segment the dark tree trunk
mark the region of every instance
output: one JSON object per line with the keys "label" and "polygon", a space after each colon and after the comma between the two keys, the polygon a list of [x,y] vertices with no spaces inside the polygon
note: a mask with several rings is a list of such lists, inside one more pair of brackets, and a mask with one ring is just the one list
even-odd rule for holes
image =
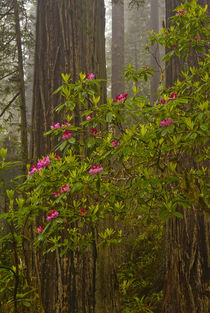
{"label": "dark tree trunk", "polygon": [[[36,40],[35,66],[32,122],[32,158],[36,159],[50,152],[53,147],[53,143],[48,136],[44,137],[43,133],[49,130],[49,126],[62,119],[55,112],[55,108],[62,100],[59,95],[53,95],[53,91],[62,84],[61,73],[70,73],[74,82],[77,79],[80,72],[87,73],[94,73],[97,78],[106,78],[105,57],[105,41],[104,37],[105,19],[105,15],[104,0],[38,0],[37,15]],[[95,292],[96,262],[97,255],[96,250],[94,242],[92,247],[88,248],[84,255],[79,251],[69,252],[61,258],[59,255],[60,251],[58,250],[53,253],[49,253],[43,256],[41,251],[39,252],[35,251],[32,260],[32,267],[35,272],[36,282],[45,312],[46,313],[95,313]],[[73,114],[73,123],[79,124],[80,118],[80,113],[78,107]],[[102,101],[105,101],[105,85],[102,91]]]}
{"label": "dark tree trunk", "polygon": [[112,4],[112,97],[114,98],[119,94],[124,92],[124,81],[122,77],[121,71],[123,70],[124,66],[124,1],[113,1]]}
{"label": "dark tree trunk", "polygon": [[[151,77],[150,84],[150,91],[151,97],[150,95],[150,100],[153,104],[157,99],[157,95],[154,94],[158,92],[157,91],[160,83],[160,56],[159,46],[158,44],[154,44],[151,50],[151,65],[153,68],[154,74],[155,75]],[[151,0],[151,12],[150,21],[151,19],[150,25],[151,29],[155,32],[159,32],[159,1],[157,0]]]}
{"label": "dark tree trunk", "polygon": [[[105,25],[104,16],[105,11],[103,0],[54,0],[46,0],[44,1],[38,1],[36,37],[35,70],[34,81],[32,123],[32,157],[35,159],[49,152],[52,147],[49,136],[44,137],[43,133],[49,130],[50,126],[59,119],[54,110],[61,100],[59,96],[53,95],[53,91],[62,84],[61,73],[70,73],[74,81],[78,78],[78,74],[82,72],[86,73],[91,72],[95,74],[97,78],[106,78],[105,61],[105,50],[104,29]],[[79,111],[75,112],[75,122],[79,124]],[[106,92],[103,90],[103,96]]]}
{"label": "dark tree trunk", "polygon": [[[163,313],[207,313],[210,311],[209,300],[209,291],[208,287],[209,281],[210,252],[209,245],[209,240],[210,222],[209,217],[202,209],[202,205],[199,204],[183,211],[184,219],[171,218],[167,223],[166,228],[166,287],[163,305]],[[183,69],[183,60],[176,57],[169,63],[166,72],[166,84],[170,85],[179,78],[180,73]],[[172,10],[176,8],[182,1],[174,0],[166,0],[166,11],[167,27],[169,24],[169,19],[172,14]],[[194,160],[183,160],[186,166]],[[206,1],[200,1],[200,4],[206,4]],[[197,63],[194,58],[194,65]]]}

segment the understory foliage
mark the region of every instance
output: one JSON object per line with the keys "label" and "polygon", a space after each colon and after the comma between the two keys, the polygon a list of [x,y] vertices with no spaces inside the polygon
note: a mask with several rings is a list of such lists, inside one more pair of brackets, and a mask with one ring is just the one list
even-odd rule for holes
{"label": "understory foliage", "polygon": [[[55,109],[59,112],[64,109],[66,118],[63,124],[55,123],[45,135],[56,136],[60,142],[53,152],[39,160],[29,169],[29,174],[25,182],[15,191],[3,183],[4,200],[2,205],[1,226],[5,233],[0,240],[1,257],[0,262],[1,279],[0,284],[1,305],[11,304],[30,306],[36,297],[34,291],[29,289],[24,273],[22,242],[27,239],[27,229],[33,229],[34,249],[48,253],[56,251],[62,256],[69,250],[84,253],[88,246],[118,245],[122,247],[122,260],[118,272],[119,287],[121,293],[122,313],[160,312],[163,285],[160,284],[163,259],[162,224],[172,216],[183,218],[184,212],[194,206],[209,213],[207,184],[208,136],[209,113],[208,108],[209,56],[206,51],[208,33],[206,9],[199,6],[194,0],[178,7],[173,18],[171,27],[151,36],[151,44],[157,42],[172,49],[165,57],[166,62],[174,55],[185,57],[185,69],[180,80],[168,88],[161,86],[157,103],[153,107],[147,98],[141,97],[136,86],[138,81],[152,75],[152,69],[145,67],[136,72],[131,65],[124,73],[125,79],[133,82],[133,95],[122,94],[104,104],[100,103],[100,79],[95,79],[94,74],[80,74],[79,80],[73,83],[69,74],[63,74],[63,84],[55,93],[61,93],[65,101]],[[71,125],[71,114],[76,105],[84,109],[82,125]],[[7,151],[1,148],[1,172],[12,165],[5,161]],[[194,66],[189,65],[188,60],[193,52],[198,60]],[[113,220],[111,226],[103,223],[108,215]]]}

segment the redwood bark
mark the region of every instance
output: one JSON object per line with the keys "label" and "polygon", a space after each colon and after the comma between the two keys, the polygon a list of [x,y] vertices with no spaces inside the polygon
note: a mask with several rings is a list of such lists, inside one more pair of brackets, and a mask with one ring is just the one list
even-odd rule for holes
{"label": "redwood bark", "polygon": [[[36,158],[46,154],[53,148],[53,144],[48,136],[43,137],[43,133],[49,130],[50,126],[61,118],[55,112],[55,108],[61,101],[60,95],[53,95],[53,92],[62,84],[61,73],[70,73],[74,82],[77,79],[80,72],[88,73],[93,72],[97,78],[106,78],[105,59],[105,43],[104,34],[105,20],[104,16],[105,12],[103,0],[47,0],[43,1],[38,1],[37,16],[36,39],[35,64],[33,99],[32,122],[32,158]],[[78,107],[74,113],[74,122],[78,125],[80,119]],[[101,94],[105,95],[104,88]]]}
{"label": "redwood bark", "polygon": [[[35,65],[33,99],[32,124],[32,158],[36,159],[50,152],[56,142],[51,142],[49,136],[43,136],[43,133],[49,130],[51,125],[62,120],[62,116],[56,115],[55,108],[64,100],[58,95],[53,95],[53,91],[62,84],[61,73],[70,73],[74,82],[78,78],[80,72],[87,73],[94,73],[97,78],[106,78],[105,57],[105,41],[104,37],[105,19],[105,15],[104,0],[38,0],[37,15],[36,38]],[[83,253],[79,250],[69,252],[60,258],[60,250],[42,256],[42,250],[33,252],[32,261],[32,268],[45,312],[46,313],[95,313],[95,292],[96,260],[97,256],[94,244]],[[80,113],[78,107],[73,113],[73,123],[78,125],[80,120]],[[103,86],[102,95],[102,102],[105,98],[105,86]],[[65,232],[63,236],[69,236]]]}
{"label": "redwood bark", "polygon": [[[199,204],[183,211],[184,219],[171,218],[167,223],[166,228],[166,286],[165,295],[163,303],[163,313],[201,313],[207,313],[210,311],[209,296],[209,283],[210,253],[209,240],[210,222],[209,218],[202,208],[202,204]],[[183,69],[183,60],[176,57],[170,61],[166,71],[166,84],[171,84],[177,80]],[[169,24],[169,19],[172,14],[172,10],[176,8],[182,1],[180,0],[166,0],[166,9],[167,27]],[[194,164],[192,159],[183,159],[183,162],[188,168],[190,164],[192,168]],[[207,3],[205,1],[200,1],[201,6]],[[194,66],[196,63],[196,59],[194,59]]]}

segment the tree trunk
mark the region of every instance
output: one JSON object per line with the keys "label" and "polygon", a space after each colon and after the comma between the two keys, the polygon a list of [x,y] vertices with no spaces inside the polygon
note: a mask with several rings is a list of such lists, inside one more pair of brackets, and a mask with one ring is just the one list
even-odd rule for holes
{"label": "tree trunk", "polygon": [[27,127],[26,110],[25,89],[24,73],[23,68],[23,59],[21,43],[21,35],[20,26],[19,13],[19,9],[17,0],[13,0],[14,13],[15,27],[15,31],[16,39],[18,54],[18,68],[19,82],[20,98],[20,102],[21,124],[21,146],[22,164],[22,168],[23,174],[26,174],[27,172],[26,166],[28,162],[28,153],[27,132]]}
{"label": "tree trunk", "polygon": [[120,2],[113,1],[112,4],[112,97],[114,98],[119,94],[124,92],[124,81],[122,77],[121,70],[123,70],[124,66],[124,1]]}
{"label": "tree trunk", "polygon": [[[104,0],[38,0],[37,15],[36,38],[35,67],[34,80],[32,122],[32,158],[36,159],[48,153],[52,150],[54,142],[51,142],[48,136],[44,137],[43,133],[49,130],[51,125],[62,120],[56,113],[55,108],[62,100],[59,95],[53,95],[53,91],[62,84],[61,73],[70,73],[74,82],[77,79],[80,72],[87,73],[94,73],[97,78],[106,78],[105,57],[105,41],[104,37],[105,17]],[[59,256],[60,251],[58,250],[53,253],[49,253],[43,256],[41,251],[35,251],[32,260],[32,266],[35,271],[36,282],[45,312],[46,313],[95,313],[96,266],[97,254],[94,241],[92,246],[87,249],[84,255],[78,250],[69,252],[62,257]],[[78,125],[80,120],[80,113],[77,107],[73,114],[73,123]],[[102,95],[102,101],[105,101],[105,86],[103,86]]]}
{"label": "tree trunk", "polygon": [[[52,148],[53,143],[50,140],[49,136],[43,136],[44,132],[48,131],[50,127],[54,122],[59,121],[59,117],[55,112],[55,108],[61,101],[60,95],[53,95],[53,91],[62,84],[61,73],[70,73],[74,81],[78,78],[78,74],[82,72],[86,73],[93,72],[97,78],[106,78],[105,59],[105,50],[104,29],[105,25],[104,12],[104,0],[57,0],[53,1],[49,0],[44,1],[38,1],[37,16],[36,41],[35,64],[34,86],[33,95],[32,128],[32,156],[34,159],[48,153]],[[78,108],[74,116],[74,123],[79,124],[80,118]],[[105,89],[103,89],[102,94],[104,100]]]}
{"label": "tree trunk", "polygon": [[[201,204],[200,207],[192,207],[183,211],[184,219],[171,218],[167,223],[166,228],[166,286],[165,295],[163,303],[163,313],[207,313],[210,311],[209,300],[209,291],[208,287],[209,281],[210,251],[209,246],[209,240],[210,222],[209,218],[203,210]],[[180,73],[183,69],[183,60],[176,57],[170,61],[166,71],[166,84],[170,85],[179,78]],[[166,0],[166,11],[167,27],[169,24],[169,17],[173,14],[171,10],[175,9],[182,1]],[[182,161],[188,164],[194,160],[184,160]],[[200,1],[200,4],[205,4],[205,1]]]}
{"label": "tree trunk", "polygon": [[[151,65],[153,68],[154,74],[155,75],[151,77],[150,82],[150,95],[151,93],[150,99],[151,103],[155,103],[153,102],[157,100],[157,95],[154,94],[158,92],[157,91],[160,83],[160,55],[159,46],[158,44],[154,44],[151,50]],[[150,26],[152,30],[157,33],[159,32],[159,1],[157,0],[151,0],[151,9],[150,22]]]}

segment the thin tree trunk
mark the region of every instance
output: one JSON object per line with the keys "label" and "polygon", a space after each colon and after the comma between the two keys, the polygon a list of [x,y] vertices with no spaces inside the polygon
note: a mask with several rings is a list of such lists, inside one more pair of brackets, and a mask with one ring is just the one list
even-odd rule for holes
{"label": "thin tree trunk", "polygon": [[[151,77],[150,84],[150,95],[151,93],[150,99],[151,103],[155,103],[153,102],[157,100],[157,95],[154,94],[158,92],[157,91],[160,83],[160,55],[159,46],[158,44],[154,44],[151,51],[151,65],[153,68],[154,74],[155,75]],[[151,0],[151,6],[150,25],[151,29],[155,32],[159,32],[159,0]]]}
{"label": "thin tree trunk", "polygon": [[114,98],[119,94],[124,92],[124,81],[122,77],[121,71],[123,70],[124,66],[124,1],[117,1],[119,2],[113,1],[112,4],[112,97]]}
{"label": "thin tree trunk", "polygon": [[26,110],[25,89],[24,73],[23,66],[23,59],[21,43],[21,34],[20,27],[19,12],[19,8],[17,0],[13,0],[14,12],[16,38],[18,54],[18,69],[19,79],[20,101],[21,123],[21,145],[22,163],[23,161],[22,169],[24,174],[26,174],[27,168],[26,170],[26,166],[28,162],[28,153],[27,132],[27,125]]}

